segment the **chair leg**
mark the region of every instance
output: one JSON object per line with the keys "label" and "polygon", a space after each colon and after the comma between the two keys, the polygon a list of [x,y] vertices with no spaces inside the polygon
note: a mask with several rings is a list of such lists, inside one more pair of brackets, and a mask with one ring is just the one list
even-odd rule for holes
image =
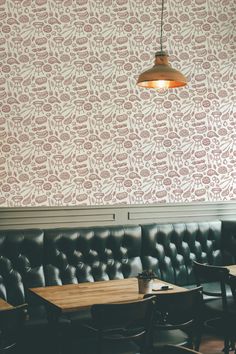
{"label": "chair leg", "polygon": [[151,354],[153,350],[153,337],[152,332],[150,333],[145,335],[145,336],[141,342],[140,345],[140,354]]}
{"label": "chair leg", "polygon": [[235,345],[235,341],[236,340],[232,339],[230,341],[230,351],[236,351]]}
{"label": "chair leg", "polygon": [[202,323],[198,325],[196,329],[196,334],[194,344],[194,350],[199,351],[200,345],[202,339],[203,327],[203,323]]}
{"label": "chair leg", "polygon": [[97,354],[102,354],[102,336],[100,332],[99,331],[97,338]]}
{"label": "chair leg", "polygon": [[224,354],[229,354],[230,349],[229,340],[228,336],[226,335],[224,339],[224,349],[223,350]]}
{"label": "chair leg", "polygon": [[194,336],[192,328],[191,330],[188,334],[189,338],[187,346],[187,348],[192,349],[194,349]]}
{"label": "chair leg", "polygon": [[[231,326],[227,326],[227,322],[225,325],[224,342],[224,348],[223,350],[225,354],[227,354],[231,351],[235,351],[236,353],[235,342],[234,335],[233,335],[231,330]],[[230,331],[232,333],[229,333],[229,329]],[[234,326],[233,323],[232,326]]]}

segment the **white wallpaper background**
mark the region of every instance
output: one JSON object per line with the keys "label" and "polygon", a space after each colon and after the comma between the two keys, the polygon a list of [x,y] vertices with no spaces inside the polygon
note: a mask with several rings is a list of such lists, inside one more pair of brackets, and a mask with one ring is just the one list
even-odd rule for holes
{"label": "white wallpaper background", "polygon": [[236,17],[234,0],[167,0],[164,16],[164,44],[170,55],[170,62],[188,77],[189,86],[160,93],[138,88],[136,82],[138,74],[153,65],[155,51],[159,49],[160,20],[161,0],[4,0],[0,0],[0,200],[0,205],[4,207],[23,206],[55,206],[163,203],[203,201],[220,201],[236,199],[236,125],[235,98],[236,76],[235,35]]}

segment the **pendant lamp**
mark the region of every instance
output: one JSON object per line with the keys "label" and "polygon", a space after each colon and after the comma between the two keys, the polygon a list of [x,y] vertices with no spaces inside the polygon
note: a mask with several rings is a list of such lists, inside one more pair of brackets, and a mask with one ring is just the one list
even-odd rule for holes
{"label": "pendant lamp", "polygon": [[137,83],[138,86],[146,88],[163,89],[174,88],[184,86],[187,84],[187,79],[182,73],[175,69],[171,67],[168,61],[168,55],[163,49],[163,20],[164,4],[164,0],[162,0],[161,17],[161,22],[160,45],[160,51],[156,52],[155,57],[155,62],[153,67],[147,70],[140,74]]}

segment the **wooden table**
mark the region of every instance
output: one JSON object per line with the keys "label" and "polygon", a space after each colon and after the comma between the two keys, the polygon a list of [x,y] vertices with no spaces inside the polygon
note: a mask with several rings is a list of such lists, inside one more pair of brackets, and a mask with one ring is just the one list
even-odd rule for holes
{"label": "wooden table", "polygon": [[226,267],[229,271],[231,275],[236,276],[236,265],[231,265]]}
{"label": "wooden table", "polygon": [[[128,279],[104,281],[89,283],[91,282],[77,284],[73,284],[58,286],[54,286],[34,288],[29,289],[31,293],[35,295],[42,302],[46,305],[51,334],[54,338],[55,346],[55,353],[61,353],[60,339],[59,335],[59,319],[61,314],[67,314],[84,308],[88,308],[95,304],[118,303],[133,301],[137,301],[143,298],[144,294],[139,294],[138,289],[138,282],[137,278],[128,278]],[[173,290],[161,291],[164,292],[177,292],[186,291],[186,289],[170,284],[173,286]],[[157,294],[158,290],[151,293]],[[161,281],[164,285],[169,284]]]}
{"label": "wooden table", "polygon": [[[125,279],[119,280],[102,281],[90,283],[91,282],[76,284],[72,284],[60,286],[54,286],[34,288],[28,289],[42,301],[56,311],[60,313],[66,313],[76,311],[83,308],[90,308],[93,304],[118,303],[132,301],[136,301],[143,298],[144,294],[139,294],[138,289],[138,283],[137,278],[129,278]],[[186,289],[178,286],[172,285],[174,289],[163,291],[161,292],[177,292],[186,291]],[[157,294],[159,291],[152,291],[153,294]],[[169,283],[161,281],[164,285]]]}
{"label": "wooden table", "polygon": [[14,307],[1,298],[0,299],[0,310],[3,310],[12,308]]}

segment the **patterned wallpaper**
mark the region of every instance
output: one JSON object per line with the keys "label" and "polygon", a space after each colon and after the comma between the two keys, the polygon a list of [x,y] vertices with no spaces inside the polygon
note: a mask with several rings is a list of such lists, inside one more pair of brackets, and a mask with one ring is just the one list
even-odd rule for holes
{"label": "patterned wallpaper", "polygon": [[164,45],[170,56],[170,62],[188,77],[189,83],[188,87],[159,92],[138,88],[136,82],[138,74],[153,65],[155,51],[159,49],[159,37],[161,0],[0,0],[0,205],[4,207],[21,206],[55,206],[163,203],[203,201],[220,201],[236,199],[236,130],[235,93],[236,80],[235,33],[236,18],[234,0],[167,0],[164,16]]}

